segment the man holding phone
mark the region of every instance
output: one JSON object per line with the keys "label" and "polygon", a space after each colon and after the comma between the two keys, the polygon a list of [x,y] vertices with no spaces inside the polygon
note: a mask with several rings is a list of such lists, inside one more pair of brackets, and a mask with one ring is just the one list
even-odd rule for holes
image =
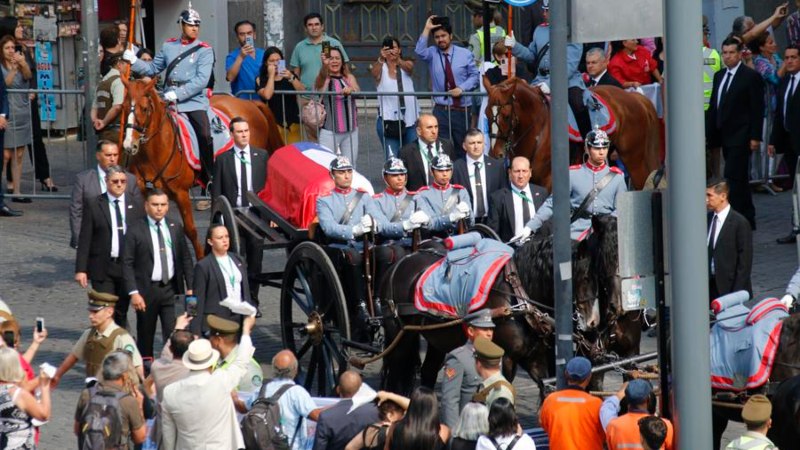
{"label": "man holding phone", "polygon": [[[255,26],[250,20],[243,20],[235,24],[234,29],[240,48],[232,51],[227,55],[225,64],[226,74],[226,80],[230,82],[232,94],[237,97],[240,91],[256,91],[255,79],[258,75],[259,69],[264,57],[264,49],[256,47],[255,43],[256,37]],[[254,100],[259,100],[258,95],[254,92],[249,94],[242,94],[239,98]]]}

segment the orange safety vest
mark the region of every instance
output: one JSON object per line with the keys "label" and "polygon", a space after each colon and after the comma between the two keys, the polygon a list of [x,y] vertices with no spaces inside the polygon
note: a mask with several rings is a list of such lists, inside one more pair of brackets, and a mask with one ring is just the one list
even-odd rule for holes
{"label": "orange safety vest", "polygon": [[[645,412],[629,412],[610,421],[606,429],[606,440],[609,450],[643,448],[641,445],[641,438],[639,430],[638,421],[643,417],[650,416]],[[671,422],[665,419],[661,419],[666,423],[667,429],[667,433],[665,441],[661,449],[669,450],[673,450],[673,430]]]}
{"label": "orange safety vest", "polygon": [[590,395],[579,387],[569,387],[563,390],[550,394],[545,400],[540,411],[540,424],[549,436],[550,448],[558,450],[603,450],[605,437],[600,420],[599,412],[602,403],[601,399]]}

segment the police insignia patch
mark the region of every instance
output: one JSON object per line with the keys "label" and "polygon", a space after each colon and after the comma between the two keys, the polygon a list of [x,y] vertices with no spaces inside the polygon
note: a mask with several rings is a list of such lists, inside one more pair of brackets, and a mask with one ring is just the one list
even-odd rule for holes
{"label": "police insignia patch", "polygon": [[451,380],[456,376],[456,372],[455,368],[450,367],[446,367],[444,372],[446,377],[449,379],[447,380]]}

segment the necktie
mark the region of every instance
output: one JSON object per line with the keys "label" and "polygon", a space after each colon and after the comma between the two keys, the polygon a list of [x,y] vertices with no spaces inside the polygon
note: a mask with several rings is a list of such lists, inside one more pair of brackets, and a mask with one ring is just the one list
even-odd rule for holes
{"label": "necktie", "polygon": [[159,254],[161,265],[161,281],[163,285],[169,282],[169,275],[167,255],[166,250],[166,246],[163,234],[161,230],[161,224],[160,220],[155,222],[156,227],[159,249]]}
{"label": "necktie", "polygon": [[429,185],[430,181],[430,166],[432,163],[434,157],[432,149],[432,144],[428,143],[430,144],[427,144],[427,159],[428,161],[429,169],[426,173],[426,180]]}
{"label": "necktie", "polygon": [[732,73],[729,71],[727,71],[724,79],[721,85],[721,90],[718,104],[718,108],[722,103],[729,87],[732,77]]}
{"label": "necktie", "polygon": [[[454,76],[450,59],[450,55],[444,52],[445,70],[445,90],[448,91],[457,87]],[[455,107],[460,107],[460,98],[452,97],[451,96],[453,103],[451,104]]]}
{"label": "necktie", "polygon": [[474,165],[475,184],[476,208],[476,217],[485,217],[485,208],[481,172],[481,162],[475,160]]}
{"label": "necktie", "polygon": [[529,222],[530,218],[530,211],[529,200],[525,191],[520,191],[520,195],[522,199],[522,210],[523,226]]}
{"label": "necktie", "polygon": [[597,85],[597,81],[596,80],[592,78],[589,82],[589,87],[593,87]]}
{"label": "necktie", "polygon": [[787,90],[784,101],[783,108],[784,128],[788,130],[789,126],[788,127],[787,114],[788,104],[792,97],[795,86],[795,75],[791,75],[789,83]]}
{"label": "necktie", "polygon": [[249,203],[247,199],[246,195],[249,190],[248,185],[246,166],[245,152],[243,149],[240,153],[240,169],[241,187],[240,191],[241,197],[241,206],[244,207],[249,206]]}
{"label": "necktie", "polygon": [[117,229],[116,230],[118,238],[118,256],[122,256],[122,247],[124,240],[124,223],[119,203],[121,202],[117,198],[114,202]]}
{"label": "necktie", "polygon": [[713,252],[715,245],[715,239],[717,223],[717,216],[718,215],[714,214],[712,219],[711,226],[708,243],[708,247],[707,252],[708,250],[709,269],[709,273],[711,273],[711,269],[713,262]]}

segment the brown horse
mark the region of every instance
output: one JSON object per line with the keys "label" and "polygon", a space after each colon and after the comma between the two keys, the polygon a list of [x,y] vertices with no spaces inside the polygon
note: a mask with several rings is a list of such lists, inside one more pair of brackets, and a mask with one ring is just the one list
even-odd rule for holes
{"label": "brown horse", "polygon": [[[523,80],[514,77],[494,86],[487,86],[489,99],[486,114],[490,124],[495,124],[498,129],[495,143],[492,149],[492,157],[524,156],[531,160],[533,181],[550,189],[551,185],[551,165],[550,102],[538,87],[532,87]],[[660,132],[657,114],[652,104],[646,97],[611,86],[598,86],[591,89],[606,101],[617,120],[617,130],[609,137],[630,174],[633,186],[641,190],[648,175],[659,167]]]}
{"label": "brown horse", "polygon": [[[122,145],[129,157],[128,162],[131,172],[137,176],[140,189],[144,190],[157,187],[165,191],[178,206],[184,225],[185,234],[192,242],[198,259],[204,255],[204,251],[197,238],[197,231],[192,212],[189,190],[195,184],[196,174],[186,160],[178,142],[177,124],[168,116],[167,105],[160,97],[155,88],[156,79],[124,82],[127,93],[123,106],[126,117],[126,136]],[[283,146],[283,140],[275,125],[274,116],[262,104],[229,96],[213,96],[211,103],[230,117],[240,116],[249,122],[251,133],[251,145],[271,151]]]}

